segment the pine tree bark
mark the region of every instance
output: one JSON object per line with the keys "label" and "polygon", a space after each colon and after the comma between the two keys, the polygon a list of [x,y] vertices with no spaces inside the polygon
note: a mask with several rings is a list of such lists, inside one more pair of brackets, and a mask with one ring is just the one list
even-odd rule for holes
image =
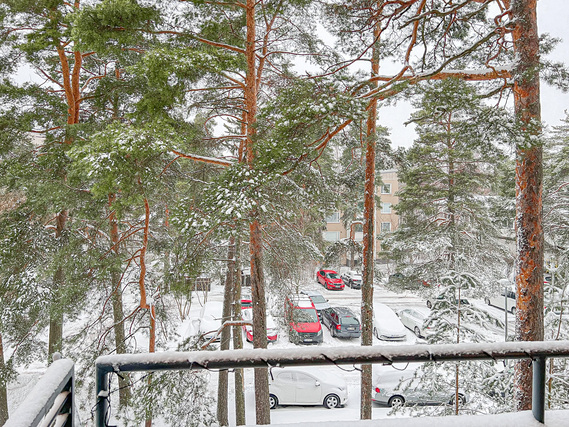
{"label": "pine tree bark", "polygon": [[[124,316],[121,285],[121,274],[113,267],[111,274],[111,296],[113,315],[115,346],[116,354],[126,354],[126,340],[124,328]],[[116,198],[116,194],[109,194],[108,201],[110,213],[109,218],[111,252],[115,258],[119,258],[120,237],[117,218],[112,205]],[[119,390],[119,405],[127,405],[130,398],[129,377],[129,373],[124,373],[118,378]]]}
{"label": "pine tree bark", "polygon": [[[7,388],[7,384],[5,380],[4,381],[5,376],[3,374],[0,380],[0,425],[4,425],[9,417],[8,407]],[[0,333],[0,374],[4,372],[6,368],[3,350],[3,345],[2,336]]]}
{"label": "pine tree bark", "polygon": [[[516,339],[520,341],[536,341],[544,339],[543,298],[543,256],[542,199],[542,179],[543,173],[541,144],[535,141],[541,130],[541,117],[539,71],[539,38],[537,26],[536,0],[511,0],[512,20],[514,24],[513,37],[515,54],[518,59],[514,76],[514,99],[516,116],[521,124],[525,143],[518,143],[516,151],[516,239],[517,251],[516,274]],[[516,363],[514,380],[515,382],[514,393],[517,410],[527,410],[531,408],[532,383],[532,373],[529,360]]]}
{"label": "pine tree bark", "polygon": [[[373,342],[373,291],[375,256],[375,183],[376,173],[375,166],[377,131],[377,99],[373,99],[369,105],[366,135],[366,164],[364,194],[363,248],[363,270],[361,316],[362,320],[362,329],[361,342],[362,346],[371,346]],[[372,411],[372,364],[362,365],[361,380],[361,399],[360,416],[361,420],[371,419]],[[374,29],[374,44],[372,52],[372,78],[379,74],[379,45],[380,27],[377,23]],[[381,7],[381,1],[376,4]],[[377,87],[377,81],[372,84]]]}
{"label": "pine tree bark", "polygon": [[[227,255],[227,270],[224,288],[224,296],[223,305],[222,322],[231,320],[232,306],[234,301],[233,299],[234,291],[233,293],[235,265],[235,238],[231,237],[229,243]],[[222,426],[228,426],[228,370],[219,370],[218,390],[217,413],[218,423]],[[222,329],[220,340],[220,350],[229,350],[231,338],[231,328],[227,327]]]}
{"label": "pine tree bark", "polygon": [[[251,280],[253,311],[253,340],[254,348],[266,348],[267,344],[266,333],[266,321],[265,317],[266,309],[263,268],[262,263],[262,239],[261,226],[259,222],[257,209],[253,209],[250,213],[250,236]],[[257,91],[256,72],[256,43],[255,0],[246,0],[246,24],[247,28],[246,47],[247,72],[245,82],[245,100],[247,115],[247,138],[246,143],[248,167],[253,168],[256,155],[254,144],[256,136]],[[256,421],[259,425],[270,424],[270,417],[268,377],[268,368],[254,368]]]}
{"label": "pine tree bark", "polygon": [[[235,369],[234,383],[235,389],[235,399],[236,425],[245,425],[245,402],[243,369]],[[239,239],[235,239],[235,251],[236,259],[234,265],[234,273],[233,277],[234,281],[233,292],[233,316],[235,320],[241,317],[241,276],[238,270],[240,264],[239,259],[240,250]],[[233,331],[233,345],[234,349],[243,349],[242,330],[240,326],[234,326]]]}

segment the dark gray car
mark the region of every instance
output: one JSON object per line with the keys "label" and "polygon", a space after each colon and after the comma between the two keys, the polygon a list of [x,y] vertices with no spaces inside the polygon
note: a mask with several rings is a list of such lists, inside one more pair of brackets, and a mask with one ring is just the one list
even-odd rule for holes
{"label": "dark gray car", "polygon": [[331,307],[322,311],[322,323],[329,328],[330,332],[333,337],[352,338],[358,338],[361,334],[361,328],[359,320],[351,310],[345,307]]}

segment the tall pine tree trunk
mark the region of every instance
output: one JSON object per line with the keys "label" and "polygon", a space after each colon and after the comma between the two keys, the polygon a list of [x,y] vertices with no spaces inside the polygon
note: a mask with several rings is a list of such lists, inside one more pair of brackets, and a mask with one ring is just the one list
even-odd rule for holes
{"label": "tall pine tree trunk", "polygon": [[[372,99],[368,113],[366,137],[366,164],[364,194],[363,248],[363,270],[361,316],[362,320],[362,329],[361,342],[362,346],[371,346],[373,342],[373,290],[375,255],[375,181],[376,175],[375,164],[377,132],[377,99]],[[362,366],[361,379],[361,396],[360,419],[371,419],[372,411],[372,365],[368,364]],[[380,28],[378,22],[374,29],[374,45],[372,51],[372,77],[377,76],[379,71],[379,44]],[[381,7],[382,2],[376,4]],[[373,85],[377,87],[377,81]]]}
{"label": "tall pine tree trunk", "polygon": [[[114,265],[111,271],[111,299],[112,303],[115,344],[116,354],[126,354],[126,341],[124,329],[124,316],[121,286],[121,275]],[[119,252],[120,238],[117,217],[112,205],[116,198],[115,193],[108,196],[110,214],[109,217],[111,252],[116,259],[119,260]],[[119,388],[119,405],[127,405],[130,398],[129,379],[128,373],[124,373],[118,378]]]}
{"label": "tall pine tree trunk", "polygon": [[[224,294],[222,320],[224,322],[231,320],[232,309],[234,292],[233,291],[235,266],[235,238],[231,237],[229,243],[227,255],[227,270],[224,288]],[[228,370],[223,369],[219,371],[218,390],[217,413],[218,423],[222,426],[228,426]],[[228,350],[230,347],[231,333],[231,328],[226,327],[222,329],[221,335],[220,350]]]}
{"label": "tall pine tree trunk", "polygon": [[[253,309],[253,340],[254,348],[266,348],[267,344],[266,333],[266,321],[265,317],[266,309],[263,268],[262,263],[262,240],[261,225],[258,218],[259,214],[257,209],[252,209],[249,216],[250,220],[250,246],[251,268],[251,281]],[[246,49],[247,72],[245,86],[245,100],[247,115],[247,163],[250,168],[254,168],[254,162],[256,155],[255,145],[256,135],[257,92],[256,77],[256,34],[255,11],[256,4],[255,0],[246,0],[246,24],[247,28]],[[268,368],[254,368],[256,424],[270,424],[270,417],[268,375]]]}
{"label": "tall pine tree trunk", "polygon": [[4,356],[3,349],[3,345],[2,336],[0,333],[0,425],[4,425],[9,417],[8,407],[7,388],[6,376],[4,373],[6,369]]}
{"label": "tall pine tree trunk", "polygon": [[[514,23],[513,39],[517,60],[514,85],[514,99],[516,116],[522,126],[525,142],[518,144],[516,151],[516,231],[517,258],[515,279],[517,295],[516,302],[516,339],[520,341],[535,341],[544,339],[543,296],[543,256],[542,197],[542,146],[531,137],[539,136],[541,117],[539,71],[539,37],[537,27],[536,0],[511,0],[512,19]],[[514,392],[517,410],[527,410],[531,408],[532,386],[532,373],[529,361],[519,361],[515,367],[515,385]]]}

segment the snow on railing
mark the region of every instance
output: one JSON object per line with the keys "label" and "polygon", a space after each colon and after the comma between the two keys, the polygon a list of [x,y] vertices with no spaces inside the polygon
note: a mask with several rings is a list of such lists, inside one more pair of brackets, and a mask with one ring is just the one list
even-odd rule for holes
{"label": "snow on railing", "polygon": [[73,394],[74,390],[74,362],[69,359],[61,359],[57,352],[54,356],[54,361],[49,367],[32,390],[5,423],[3,427],[16,427],[49,426],[53,425],[62,426],[74,426],[75,411]]}
{"label": "snow on railing", "polygon": [[537,421],[543,423],[545,408],[545,362],[548,357],[569,357],[569,341],[548,341],[544,342],[515,342],[471,344],[467,343],[457,344],[354,347],[321,347],[290,349],[264,349],[215,351],[169,352],[145,354],[132,354],[101,356],[96,361],[96,394],[97,398],[96,427],[102,427],[109,408],[109,374],[122,372],[197,369],[249,368],[279,366],[340,365],[426,361],[449,361],[503,359],[531,359],[533,371],[533,389],[532,412]]}

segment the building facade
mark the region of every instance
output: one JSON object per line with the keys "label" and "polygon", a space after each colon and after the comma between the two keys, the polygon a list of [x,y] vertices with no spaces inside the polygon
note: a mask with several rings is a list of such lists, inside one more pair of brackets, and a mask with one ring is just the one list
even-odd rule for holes
{"label": "building facade", "polygon": [[[397,193],[399,189],[399,184],[396,169],[380,171],[382,184],[375,189],[380,201],[376,208],[375,223],[375,230],[376,236],[395,231],[399,225],[399,217],[395,212],[394,207],[398,202],[398,198]],[[333,213],[326,218],[326,229],[323,233],[323,237],[325,241],[334,242],[346,238],[354,238],[355,241],[360,242],[363,240],[362,224],[361,218],[355,219],[347,230],[342,223],[341,218],[341,214],[339,211]],[[380,249],[380,240],[376,239],[376,246],[375,251],[376,255]]]}

